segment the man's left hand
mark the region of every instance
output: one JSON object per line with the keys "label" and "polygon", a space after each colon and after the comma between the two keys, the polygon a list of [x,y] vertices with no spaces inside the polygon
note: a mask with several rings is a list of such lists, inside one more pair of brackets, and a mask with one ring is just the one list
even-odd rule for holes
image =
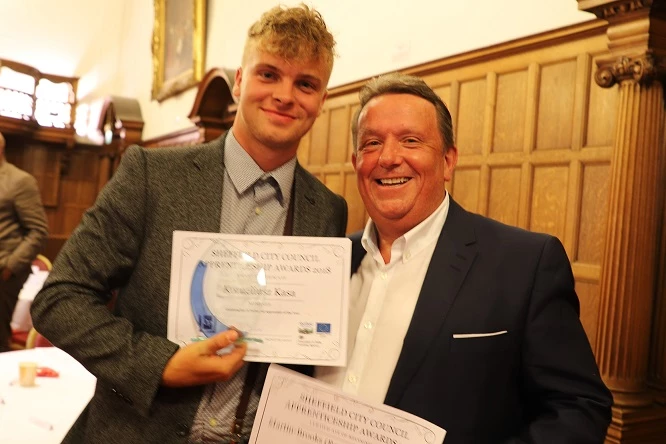
{"label": "man's left hand", "polygon": [[8,267],[6,267],[2,270],[2,274],[1,277],[3,281],[7,281],[11,278],[13,274],[12,270]]}

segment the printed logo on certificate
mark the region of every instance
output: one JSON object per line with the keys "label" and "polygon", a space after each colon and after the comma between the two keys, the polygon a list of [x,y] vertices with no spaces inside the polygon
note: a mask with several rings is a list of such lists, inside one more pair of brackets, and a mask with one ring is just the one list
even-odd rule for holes
{"label": "printed logo on certificate", "polygon": [[241,331],[248,346],[246,361],[345,366],[349,275],[350,271],[351,241],[344,238],[328,238],[234,235],[175,231],[173,240],[168,329],[168,338],[182,346],[192,342],[205,339],[232,327]]}

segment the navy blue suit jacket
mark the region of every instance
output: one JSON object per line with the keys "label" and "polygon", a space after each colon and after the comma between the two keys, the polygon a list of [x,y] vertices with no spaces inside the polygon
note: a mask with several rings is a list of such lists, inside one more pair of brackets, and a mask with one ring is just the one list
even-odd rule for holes
{"label": "navy blue suit jacket", "polygon": [[[579,320],[579,302],[574,289],[574,278],[564,248],[557,238],[512,227],[466,211],[451,199],[447,219],[437,242],[385,400],[386,404],[417,415],[448,430],[445,444],[519,443],[602,443],[611,417],[612,396],[601,380],[588,340]],[[365,253],[360,243],[361,233],[353,235],[352,270],[356,271]],[[507,333],[494,336],[460,339],[455,334],[491,333],[502,331]]]}

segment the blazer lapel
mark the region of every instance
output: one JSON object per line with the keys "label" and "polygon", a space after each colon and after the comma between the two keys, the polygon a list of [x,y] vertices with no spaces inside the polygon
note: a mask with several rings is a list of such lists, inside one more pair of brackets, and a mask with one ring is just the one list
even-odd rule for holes
{"label": "blazer lapel", "polygon": [[446,221],[439,238],[426,274],[410,325],[403,343],[403,347],[389,386],[385,400],[386,405],[397,406],[406,388],[424,359],[433,342],[445,321],[462,283],[472,265],[477,253],[475,233],[464,210],[450,198],[450,206]]}
{"label": "blazer lapel", "polygon": [[311,184],[312,179],[303,169],[298,162],[295,169],[293,196],[293,230],[292,234],[295,236],[315,236],[319,235],[324,231],[322,225],[324,222],[321,217],[322,211],[322,200],[316,192]]}
{"label": "blazer lapel", "polygon": [[224,172],[224,141],[226,136],[222,135],[221,137],[210,143],[211,147],[199,153],[193,160],[193,164],[187,166],[189,170],[187,180],[188,188],[184,204],[186,213],[187,227],[188,231],[219,232],[220,225],[222,198],[222,191]]}

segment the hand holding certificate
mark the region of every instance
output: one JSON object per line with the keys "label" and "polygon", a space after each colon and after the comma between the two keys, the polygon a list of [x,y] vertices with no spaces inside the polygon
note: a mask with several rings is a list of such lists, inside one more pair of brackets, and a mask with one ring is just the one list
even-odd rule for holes
{"label": "hand holding certificate", "polygon": [[324,383],[276,365],[270,366],[263,389],[249,443],[254,444],[292,443],[343,444],[442,444],[446,431],[413,415],[385,405],[372,405],[361,401],[356,397],[345,394]]}
{"label": "hand holding certificate", "polygon": [[350,240],[342,238],[322,238],[233,235],[176,231],[174,235],[172,260],[168,326],[168,338],[181,345],[204,339],[233,327],[241,331],[248,346],[245,361],[341,366],[345,364],[350,256]]}

